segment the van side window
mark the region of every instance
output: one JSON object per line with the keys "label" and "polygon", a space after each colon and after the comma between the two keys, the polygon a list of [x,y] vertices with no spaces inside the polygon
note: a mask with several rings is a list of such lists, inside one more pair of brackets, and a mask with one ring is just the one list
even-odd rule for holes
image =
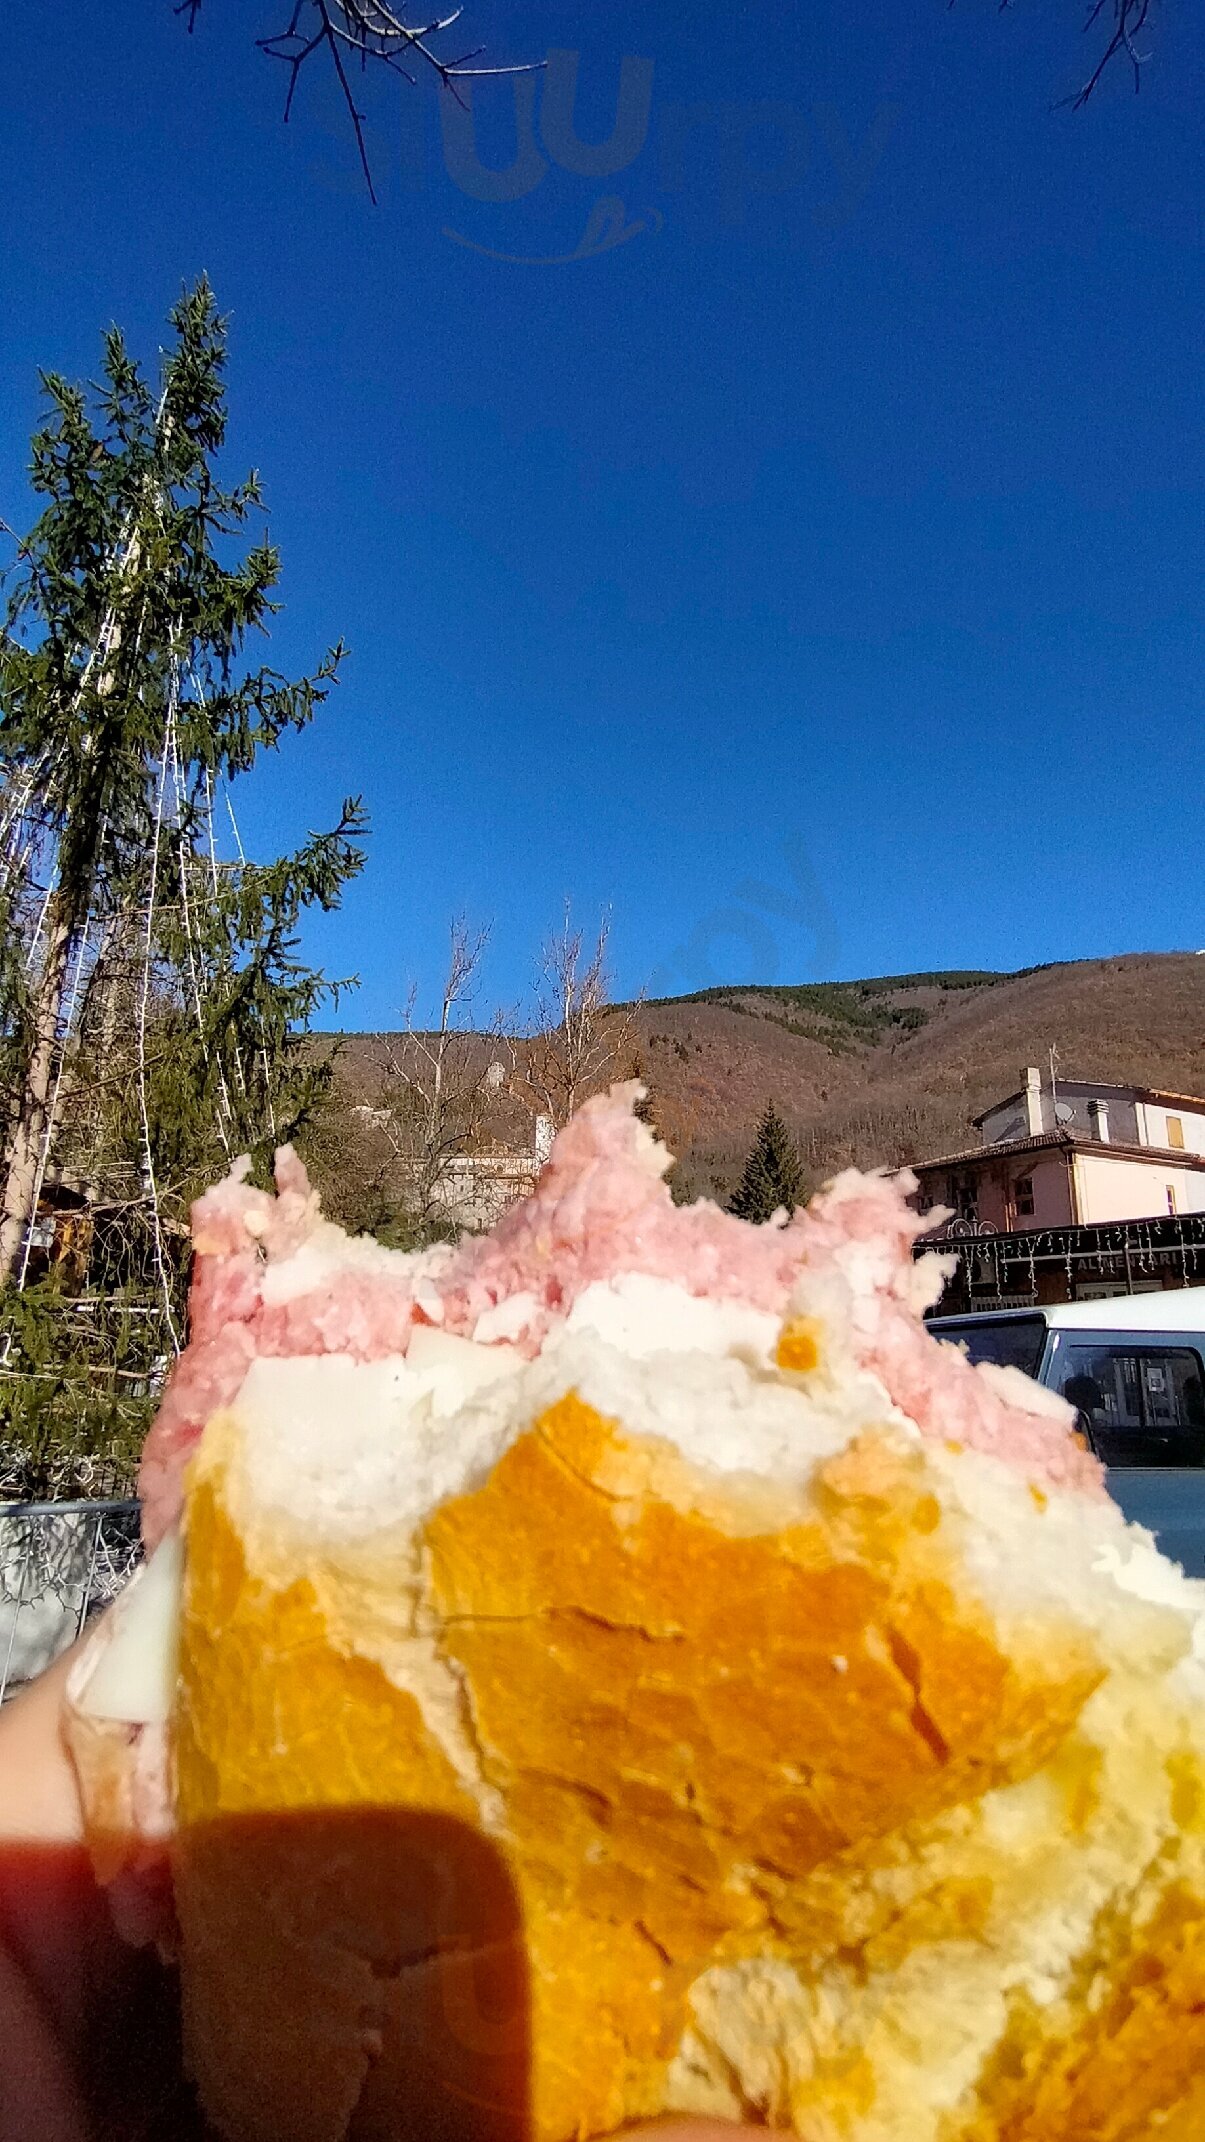
{"label": "van side window", "polygon": [[1188,1349],[1130,1344],[1070,1345],[1060,1361],[1062,1395],[1086,1416],[1094,1448],[1107,1465],[1205,1465],[1205,1373],[1200,1355]]}

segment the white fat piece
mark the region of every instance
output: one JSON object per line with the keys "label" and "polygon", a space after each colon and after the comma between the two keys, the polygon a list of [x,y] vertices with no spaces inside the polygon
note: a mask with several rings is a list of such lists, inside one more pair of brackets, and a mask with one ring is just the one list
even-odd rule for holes
{"label": "white fat piece", "polygon": [[113,1623],[98,1646],[95,1666],[79,1696],[76,1707],[86,1716],[130,1725],[166,1723],[172,1710],[177,1673],[182,1571],[182,1545],[179,1533],[170,1533],[131,1580],[113,1612]]}
{"label": "white fat piece", "polygon": [[346,1539],[361,1536],[369,1525],[413,1524],[427,1509],[462,1487],[482,1436],[492,1452],[507,1440],[503,1427],[511,1412],[509,1389],[526,1364],[514,1348],[503,1345],[486,1348],[431,1326],[413,1332],[409,1352],[363,1362],[344,1355],[257,1359],[250,1366],[231,1408],[241,1429],[242,1465],[254,1504],[300,1524],[313,1538]]}
{"label": "white fat piece", "polygon": [[472,1336],[474,1342],[480,1345],[491,1345],[499,1341],[512,1341],[520,1339],[536,1322],[540,1313],[540,1306],[535,1295],[529,1291],[523,1291],[509,1297],[477,1317]]}
{"label": "white fat piece", "polygon": [[610,1282],[597,1282],[586,1288],[570,1309],[565,1328],[570,1335],[588,1330],[631,1359],[646,1359],[658,1353],[700,1353],[716,1357],[731,1355],[765,1368],[771,1364],[782,1321],[780,1316],[738,1302],[691,1296],[670,1280],[632,1273]]}
{"label": "white fat piece", "polygon": [[514,1374],[522,1365],[522,1356],[509,1344],[482,1345],[432,1326],[418,1326],[413,1330],[405,1360],[407,1370],[432,1396],[435,1414],[447,1417],[475,1392]]}
{"label": "white fat piece", "polygon": [[460,1411],[475,1395],[514,1375],[524,1364],[515,1348],[505,1345],[485,1347],[432,1326],[413,1331],[408,1352],[364,1362],[343,1354],[291,1357],[262,1357],[251,1363],[233,1407],[242,1422],[260,1438],[272,1434],[280,1439],[286,1459],[316,1438],[328,1452],[358,1443],[365,1431],[392,1441],[404,1451],[406,1430],[414,1418],[448,1419]]}

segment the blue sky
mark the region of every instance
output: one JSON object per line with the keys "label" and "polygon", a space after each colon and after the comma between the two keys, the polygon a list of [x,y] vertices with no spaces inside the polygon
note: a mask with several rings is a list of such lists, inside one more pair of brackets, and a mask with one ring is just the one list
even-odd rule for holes
{"label": "blue sky", "polygon": [[437,94],[383,79],[364,88],[379,206],[368,202],[333,87],[314,63],[288,130],[279,123],[284,76],[250,48],[288,13],[273,0],[207,0],[191,40],[165,0],[63,0],[51,40],[39,0],[11,0],[6,15],[0,516],[28,520],[23,472],[40,365],[86,375],[110,319],[151,359],[179,286],[206,269],[232,322],[230,467],[259,466],[286,569],[273,658],[298,669],[341,633],[353,650],[344,685],[315,728],[238,797],[247,846],[264,855],[334,817],[344,792],[363,791],[375,822],[368,867],[339,917],[313,927],[307,948],[333,971],[363,976],[347,1023],[391,1024],[412,977],[429,986],[453,910],[494,922],[486,995],[513,1003],[566,897],[584,923],[610,908],[617,986],[670,992],[721,979],[792,980],[1202,945],[1205,171],[1202,49],[1169,13],[1140,98],[1119,77],[1083,115],[1050,109],[1085,62],[1076,0],[958,0],[811,0],[809,5],[466,0],[469,33],[499,59],[578,54],[578,139],[609,135],[627,55],[629,135],[600,174],[544,101],[568,83],[568,59],[517,93],[535,114],[515,183],[489,179],[515,159],[516,91],[504,82],[477,94],[474,143],[441,128]]}

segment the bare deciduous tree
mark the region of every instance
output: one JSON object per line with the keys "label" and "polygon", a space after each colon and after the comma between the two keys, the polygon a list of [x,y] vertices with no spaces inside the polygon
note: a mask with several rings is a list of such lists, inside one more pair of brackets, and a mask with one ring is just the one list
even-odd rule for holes
{"label": "bare deciduous tree", "polygon": [[[464,10],[457,6],[444,16],[407,23],[395,0],[287,0],[288,15],[279,31],[256,41],[261,52],[284,63],[289,71],[283,118],[288,121],[303,66],[315,56],[325,54],[332,66],[354,130],[361,164],[371,198],[375,197],[363,129],[363,115],[356,102],[348,70],[349,63],[364,72],[371,66],[385,67],[414,84],[419,69],[431,71],[448,92],[464,103],[463,87],[477,79],[535,71],[536,62],[513,65],[477,65],[485,48],[477,47],[451,57],[438,43],[458,24]],[[175,0],[175,12],[186,19],[189,32],[194,31],[204,0]]]}
{"label": "bare deciduous tree", "polygon": [[500,1011],[484,1027],[473,1024],[472,1011],[479,992],[480,970],[490,937],[489,927],[473,928],[462,915],[450,924],[448,959],[435,1027],[425,1028],[416,1020],[417,994],[411,990],[402,1040],[387,1049],[385,1089],[381,1101],[381,1128],[391,1147],[419,1225],[427,1230],[450,1216],[449,1184],[459,1162],[480,1148],[491,1103],[499,1088],[495,1065],[513,1066],[513,1054]]}
{"label": "bare deciduous tree", "polygon": [[609,1085],[629,1067],[638,1045],[632,1007],[611,1004],[608,959],[609,917],[603,916],[592,944],[588,945],[583,929],[575,926],[567,903],[560,928],[547,939],[541,950],[536,981],[536,1017],[522,1056],[519,1075],[540,1112],[558,1129],[588,1097]]}
{"label": "bare deciduous tree", "polygon": [[538,959],[534,1010],[525,1028],[516,1013],[477,1016],[481,968],[491,933],[458,917],[451,925],[444,977],[432,1019],[424,1024],[416,991],[411,991],[402,1032],[375,1041],[377,1072],[368,1085],[352,1070],[308,1132],[305,1143],[329,1210],[354,1228],[368,1228],[408,1245],[453,1234],[460,1224],[487,1221],[531,1185],[547,1152],[546,1139],[589,1097],[624,1077],[643,1075],[636,1007],[611,1003],[607,962],[608,924],[605,917],[591,942],[566,909],[560,928],[544,943]]}

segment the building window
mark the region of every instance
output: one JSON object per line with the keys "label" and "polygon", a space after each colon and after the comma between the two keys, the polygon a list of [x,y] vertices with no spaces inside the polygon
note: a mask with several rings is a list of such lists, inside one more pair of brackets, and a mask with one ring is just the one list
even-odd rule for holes
{"label": "building window", "polygon": [[1034,1197],[1032,1176],[1027,1175],[1018,1178],[1015,1185],[1016,1203],[1017,1216],[1034,1216]]}
{"label": "building window", "polygon": [[976,1222],[978,1217],[977,1178],[973,1171],[962,1175],[952,1175],[950,1181],[950,1202],[959,1218],[970,1223]]}
{"label": "building window", "polygon": [[1071,1346],[1061,1358],[1060,1384],[1063,1396],[1086,1416],[1093,1447],[1107,1465],[1202,1465],[1205,1461],[1205,1383],[1200,1356],[1186,1349],[1137,1348],[1115,1350],[1108,1346]]}
{"label": "building window", "polygon": [[1175,1216],[1177,1212],[1176,1191],[1174,1186],[1168,1184],[1167,1189],[1167,1206],[1169,1215]]}
{"label": "building window", "polygon": [[1183,1150],[1185,1145],[1183,1125],[1182,1119],[1177,1116],[1168,1115],[1166,1119],[1167,1135],[1167,1144],[1169,1148]]}

